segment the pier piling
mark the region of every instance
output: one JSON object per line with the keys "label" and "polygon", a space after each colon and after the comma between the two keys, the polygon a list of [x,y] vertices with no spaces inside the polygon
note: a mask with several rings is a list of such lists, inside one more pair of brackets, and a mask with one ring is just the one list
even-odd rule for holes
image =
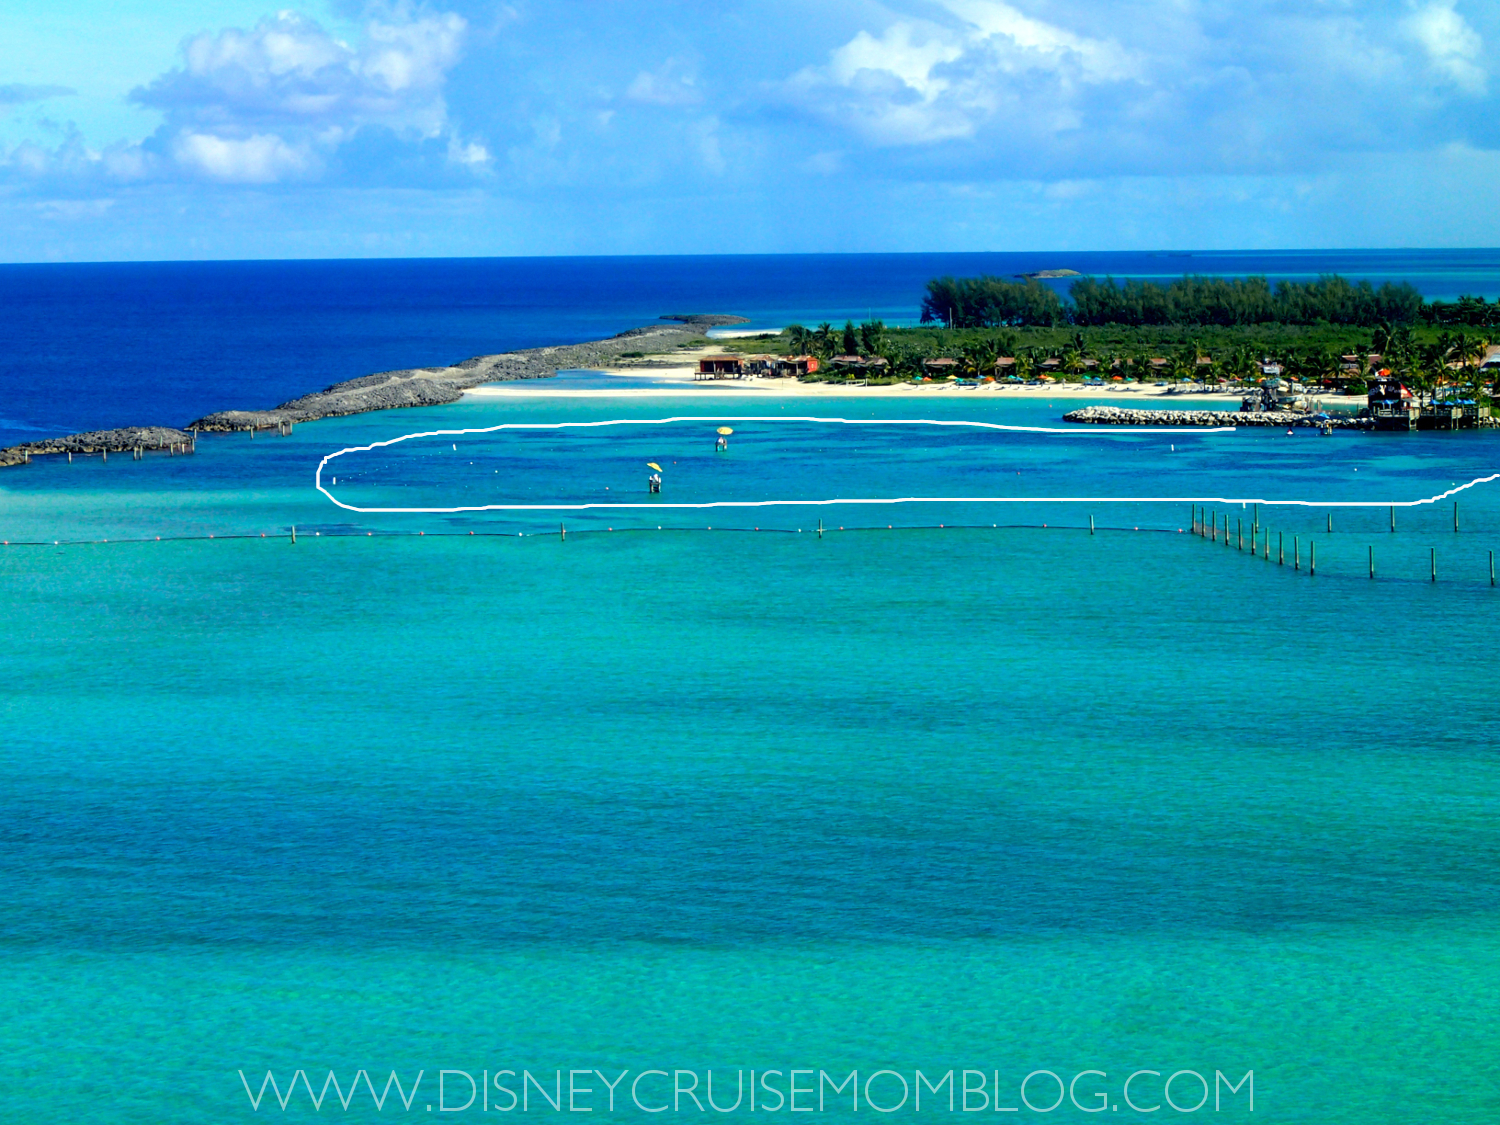
{"label": "pier piling", "polygon": [[1294,535],[1294,570],[1300,571],[1300,537]]}
{"label": "pier piling", "polygon": [[1327,514],[1327,518],[1326,529],[1328,533],[1332,533],[1332,514],[1330,510]]}
{"label": "pier piling", "polygon": [[820,517],[818,522],[817,533],[820,540],[823,536],[823,522]]}
{"label": "pier piling", "polygon": [[1389,510],[1390,530],[1393,534],[1396,529],[1395,507],[1392,505]]}
{"label": "pier piling", "polygon": [[1453,505],[1453,530],[1455,534],[1459,532],[1460,528],[1459,519],[1459,504],[1456,500]]}
{"label": "pier piling", "polygon": [[1310,541],[1310,576],[1315,576],[1316,572],[1316,556],[1315,541]]}
{"label": "pier piling", "polygon": [[560,523],[560,540],[565,543],[566,537],[566,528],[564,523]]}
{"label": "pier piling", "polygon": [[1369,577],[1372,581],[1375,577],[1375,567],[1373,555],[1373,545],[1368,547],[1368,559]]}
{"label": "pier piling", "polygon": [[1256,503],[1253,507],[1252,540],[1258,534],[1260,529],[1259,516],[1259,505]]}
{"label": "pier piling", "polygon": [[1089,520],[1089,528],[1091,537],[1095,534],[1095,525],[1094,516],[1090,513]]}
{"label": "pier piling", "polygon": [[1278,565],[1284,565],[1284,533],[1278,532]]}
{"label": "pier piling", "polygon": [[296,543],[296,530],[295,525],[292,525],[290,531],[290,541],[293,545]]}
{"label": "pier piling", "polygon": [[1430,549],[1430,581],[1435,583],[1436,581],[1435,547]]}
{"label": "pier piling", "polygon": [[1243,553],[1244,541],[1242,522],[1242,518],[1237,518],[1236,524],[1237,538],[1237,550]]}
{"label": "pier piling", "polygon": [[1494,557],[1494,552],[1492,549],[1488,552],[1489,566],[1489,576],[1490,584],[1493,588],[1496,584]]}

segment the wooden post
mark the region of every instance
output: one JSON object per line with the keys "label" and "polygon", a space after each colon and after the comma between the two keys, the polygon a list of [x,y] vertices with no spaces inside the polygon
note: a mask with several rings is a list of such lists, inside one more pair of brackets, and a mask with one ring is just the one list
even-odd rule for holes
{"label": "wooden post", "polygon": [[1435,551],[1435,547],[1430,549],[1430,580],[1435,583],[1436,579]]}
{"label": "wooden post", "polygon": [[1457,501],[1455,501],[1453,507],[1453,527],[1454,533],[1458,533],[1460,529],[1459,520],[1459,505]]}
{"label": "wooden post", "polygon": [[1390,517],[1390,530],[1393,534],[1396,529],[1395,509],[1393,504],[1389,509]]}
{"label": "wooden post", "polygon": [[292,525],[291,528],[290,540],[292,544],[296,544],[296,532],[295,525]]}
{"label": "wooden post", "polygon": [[1236,524],[1237,536],[1237,550],[1243,553],[1243,535],[1242,518],[1237,518]]}
{"label": "wooden post", "polygon": [[1226,548],[1231,544],[1228,538],[1228,515],[1226,511],[1224,518],[1224,532],[1223,541]]}
{"label": "wooden post", "polygon": [[1489,570],[1490,584],[1493,588],[1496,584],[1494,558],[1494,552],[1491,548],[1489,552]]}
{"label": "wooden post", "polygon": [[1095,524],[1094,517],[1091,513],[1089,519],[1090,534],[1092,537],[1095,533]]}
{"label": "wooden post", "polygon": [[1372,581],[1375,577],[1375,566],[1373,556],[1373,545],[1368,547],[1368,561],[1369,577]]}
{"label": "wooden post", "polygon": [[1210,514],[1210,536],[1211,541],[1217,541],[1217,511]]}
{"label": "wooden post", "polygon": [[73,456],[71,450],[67,453],[68,459],[68,463],[72,464]]}
{"label": "wooden post", "polygon": [[566,531],[565,524],[560,523],[560,537],[561,541],[565,542],[566,536]]}
{"label": "wooden post", "polygon": [[107,448],[101,451],[102,462],[107,463]]}
{"label": "wooden post", "polygon": [[1284,533],[1278,532],[1278,565],[1284,565]]}
{"label": "wooden post", "polygon": [[1330,510],[1327,514],[1327,532],[1331,534],[1332,528],[1332,514]]}
{"label": "wooden post", "polygon": [[1252,539],[1260,531],[1259,517],[1259,505],[1255,504],[1253,509]]}
{"label": "wooden post", "polygon": [[1294,536],[1294,569],[1300,571],[1300,536]]}
{"label": "wooden post", "polygon": [[1315,542],[1310,540],[1310,576],[1315,576],[1316,572],[1316,557]]}

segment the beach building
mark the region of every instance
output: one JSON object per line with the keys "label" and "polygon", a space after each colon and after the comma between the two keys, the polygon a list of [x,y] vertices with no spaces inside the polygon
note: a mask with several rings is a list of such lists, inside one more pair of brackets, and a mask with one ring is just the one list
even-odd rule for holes
{"label": "beach building", "polygon": [[1377,430],[1391,430],[1408,431],[1417,429],[1420,417],[1420,405],[1406,386],[1383,370],[1370,381],[1367,398],[1367,408]]}
{"label": "beach building", "polygon": [[959,361],[951,357],[936,357],[922,360],[922,367],[931,377],[944,379],[958,375]]}
{"label": "beach building", "polygon": [[752,375],[775,375],[775,365],[780,357],[769,354],[752,354],[743,357],[743,366],[746,373]]}
{"label": "beach building", "polygon": [[698,366],[698,377],[717,378],[731,377],[738,378],[744,375],[744,364],[739,356],[729,355],[715,355],[700,358]]}
{"label": "beach building", "polygon": [[774,366],[774,374],[781,377],[802,377],[817,372],[819,368],[819,361],[817,357],[809,355],[791,355],[776,359]]}

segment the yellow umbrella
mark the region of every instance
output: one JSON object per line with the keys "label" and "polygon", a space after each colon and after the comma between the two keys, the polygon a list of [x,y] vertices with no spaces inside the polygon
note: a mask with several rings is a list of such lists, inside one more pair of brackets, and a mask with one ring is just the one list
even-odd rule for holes
{"label": "yellow umbrella", "polygon": [[722,426],[717,429],[718,434],[727,436],[734,432],[732,427]]}
{"label": "yellow umbrella", "polygon": [[661,466],[653,462],[648,462],[648,467],[649,467],[658,472],[662,472]]}

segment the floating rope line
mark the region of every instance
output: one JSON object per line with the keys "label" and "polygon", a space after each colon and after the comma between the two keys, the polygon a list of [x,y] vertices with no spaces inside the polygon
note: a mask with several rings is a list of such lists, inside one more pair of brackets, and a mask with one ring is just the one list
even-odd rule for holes
{"label": "floating rope line", "polygon": [[363,514],[459,514],[492,511],[565,511],[663,509],[698,510],[722,508],[821,507],[845,505],[970,504],[1028,504],[1051,503],[1092,504],[1149,503],[1174,504],[1247,504],[1333,508],[1397,507],[1408,508],[1434,504],[1481,484],[1500,480],[1500,473],[1480,477],[1431,497],[1414,500],[1335,501],[1211,496],[921,496],[880,498],[780,499],[749,501],[586,503],[556,504],[496,504],[452,506],[366,507],[342,502],[323,486],[321,471],[337,458],[353,453],[367,452],[422,438],[482,434],[513,430],[585,429],[629,425],[663,425],[685,423],[795,421],[861,426],[922,425],[1073,436],[1130,436],[1146,433],[1170,433],[1180,437],[1239,432],[1236,426],[1205,428],[1185,436],[1181,427],[1137,427],[1104,429],[1021,426],[961,420],[907,419],[849,419],[838,417],[778,416],[677,416],[655,419],[620,419],[590,422],[506,423],[488,427],[423,431],[356,447],[348,447],[324,456],[315,471],[315,488],[339,508]]}

